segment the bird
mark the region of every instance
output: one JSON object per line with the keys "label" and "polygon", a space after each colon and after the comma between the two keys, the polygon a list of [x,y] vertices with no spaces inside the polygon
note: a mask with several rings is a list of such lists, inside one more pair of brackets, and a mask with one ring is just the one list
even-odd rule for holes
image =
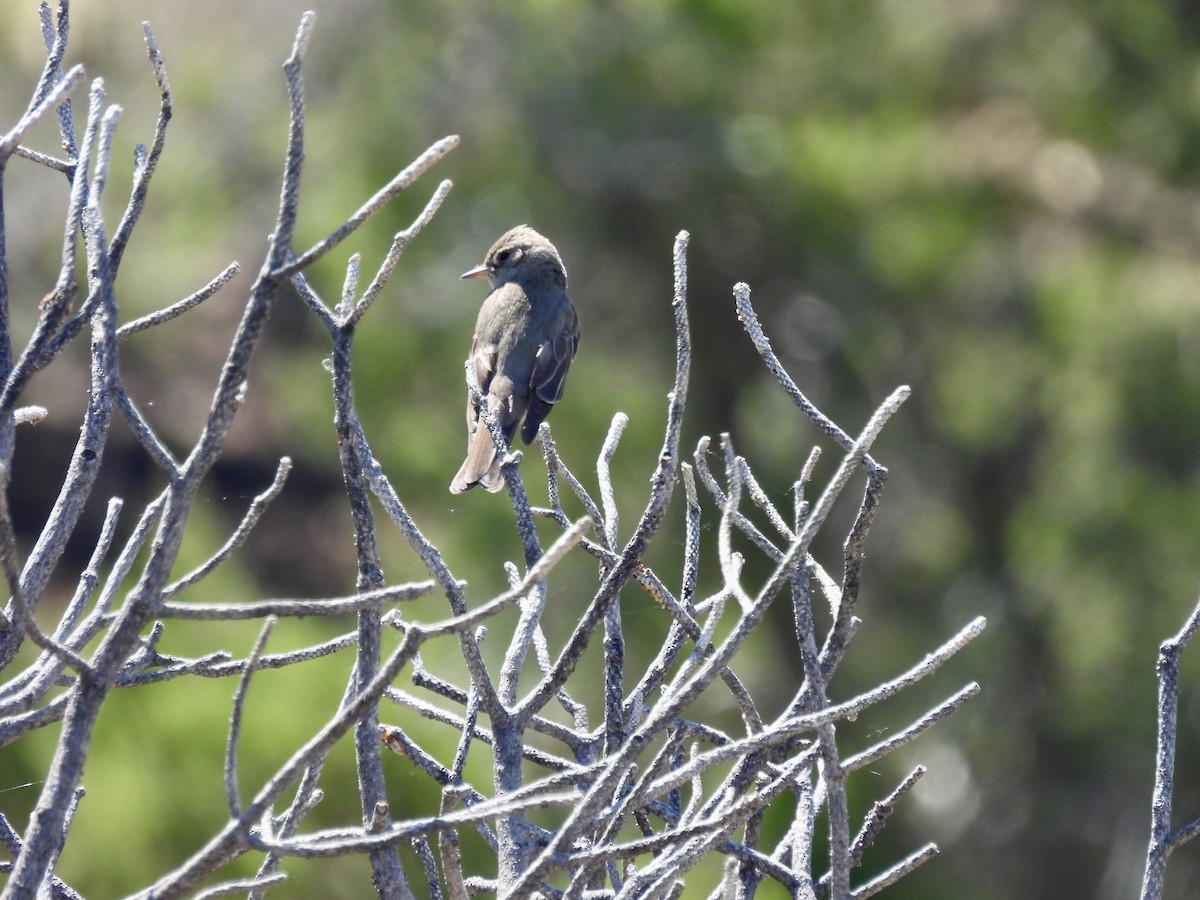
{"label": "bird", "polygon": [[[567,375],[579,345],[579,326],[576,312],[567,292],[566,270],[554,244],[526,224],[506,231],[489,249],[483,263],[462,274],[461,279],[486,277],[492,289],[480,307],[470,348],[468,375],[495,417],[507,441],[513,440],[519,424],[522,442],[530,444],[554,404],[561,400]],[[468,446],[466,458],[449,486],[451,494],[461,494],[480,484],[491,493],[504,488],[497,449],[472,392],[468,390],[466,413]]]}

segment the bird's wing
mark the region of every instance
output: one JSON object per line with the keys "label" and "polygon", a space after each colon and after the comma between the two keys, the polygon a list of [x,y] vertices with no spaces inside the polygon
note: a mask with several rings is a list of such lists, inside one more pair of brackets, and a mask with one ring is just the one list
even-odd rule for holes
{"label": "bird's wing", "polygon": [[483,343],[476,336],[472,341],[470,357],[473,364],[476,384],[482,392],[486,393],[495,373],[498,349],[494,342]]}
{"label": "bird's wing", "polygon": [[576,316],[572,310],[565,327],[552,339],[544,342],[538,348],[530,381],[529,403],[521,431],[522,440],[528,444],[533,440],[541,423],[549,413],[552,405],[560,400],[563,394],[567,374],[578,347],[579,334]]}
{"label": "bird's wing", "polygon": [[[482,343],[476,335],[472,341],[470,352],[470,360],[472,364],[475,383],[479,390],[486,396],[496,371],[498,349],[496,343]],[[478,420],[478,412],[473,395],[468,391],[466,417],[468,429],[468,440],[475,430]]]}
{"label": "bird's wing", "polygon": [[573,314],[566,326],[552,339],[542,343],[538,348],[530,382],[531,394],[546,403],[551,404],[558,402],[563,394],[567,373],[577,350],[579,339],[577,321]]}

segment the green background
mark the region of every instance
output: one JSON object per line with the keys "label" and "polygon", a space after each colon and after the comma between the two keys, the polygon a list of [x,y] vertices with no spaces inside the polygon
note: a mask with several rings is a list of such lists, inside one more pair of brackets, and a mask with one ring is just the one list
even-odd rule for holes
{"label": "green background", "polygon": [[[855,816],[918,761],[931,768],[866,864],[872,870],[932,838],[944,852],[887,896],[935,898],[1131,897],[1141,879],[1153,765],[1156,649],[1190,611],[1200,578],[1200,265],[1200,13],[1191,2],[1049,0],[759,0],[475,3],[320,1],[306,69],[310,118],[298,248],[323,236],[435,138],[459,133],[463,144],[416,187],[311,273],[324,297],[337,298],[347,254],[361,250],[368,274],[443,177],[456,182],[447,204],[408,252],[356,343],[358,404],[374,447],[417,520],[480,601],[505,585],[499,562],[520,554],[504,498],[444,491],[462,453],[462,368],[481,286],[456,280],[505,228],[526,221],[554,239],[566,262],[584,336],[563,403],[550,420],[561,452],[586,482],[613,413],[631,415],[616,463],[625,532],[642,506],[660,438],[672,364],[671,239],[686,227],[695,358],[684,442],[727,431],[781,504],[818,431],[800,418],[760,365],[734,314],[731,285],[746,280],[771,341],[803,391],[849,432],[899,383],[914,391],[875,449],[892,473],[869,546],[861,611],[865,624],[832,692],[838,699],[902,670],[978,613],[989,617],[987,634],[932,683],[844,734],[851,748],[877,740],[971,678],[984,685],[980,699],[853,788]],[[273,219],[287,126],[282,69],[303,3],[76,2],[68,62],[82,62],[124,109],[106,212],[114,223],[123,205],[134,143],[150,141],[157,100],[138,23],[152,21],[172,79],[176,108],[163,160],[117,286],[124,321],[193,292],[234,258],[244,266],[238,282],[183,319],[121,347],[129,388],[177,453],[193,442]],[[189,531],[181,572],[217,547],[285,452],[297,460],[289,486],[246,551],[193,597],[333,596],[353,589],[353,547],[336,465],[323,335],[294,297],[276,309],[244,412]],[[63,875],[90,897],[127,893],[178,862],[224,816],[219,763],[232,682],[182,682],[118,695],[103,717]],[[22,338],[56,273],[66,189],[61,178],[18,158],[8,166],[6,205],[15,336]],[[242,773],[247,792],[335,709],[351,660],[349,654],[255,682]],[[85,385],[82,346],[29,387],[51,418],[21,436],[12,501],[26,538],[37,532],[75,436]],[[0,120],[7,128],[23,112],[43,58],[34,2],[0,6]],[[738,671],[778,710],[799,674],[783,610]],[[47,733],[0,752],[0,810],[22,822],[53,742]],[[162,485],[125,431],[115,432],[100,495],[122,494],[133,508]],[[1200,812],[1196,777],[1198,666],[1185,657],[1177,822]],[[294,864],[287,896],[362,896],[365,864]],[[330,763],[326,823],[357,821],[352,761],[346,747]],[[247,652],[253,638],[245,627],[188,625],[177,649]],[[562,635],[594,570],[580,557],[548,613],[547,630]],[[398,808],[430,812],[437,799],[404,762],[388,759]],[[285,623],[271,643],[275,651],[347,630],[350,621]],[[1170,860],[1169,896],[1194,896],[1200,876],[1193,847]],[[816,549],[835,576],[857,484]],[[385,526],[388,580],[422,577],[420,563]],[[626,592],[625,625],[653,636],[662,619],[644,594]],[[676,585],[680,508],[651,561]],[[58,138],[47,122],[29,143],[53,153]],[[71,548],[75,565],[89,553],[94,520]],[[534,450],[523,471],[537,499],[541,465]],[[477,752],[470,772],[487,785],[487,754]],[[69,564],[53,587],[60,599],[73,585]],[[433,600],[412,612],[430,619],[443,611]]]}

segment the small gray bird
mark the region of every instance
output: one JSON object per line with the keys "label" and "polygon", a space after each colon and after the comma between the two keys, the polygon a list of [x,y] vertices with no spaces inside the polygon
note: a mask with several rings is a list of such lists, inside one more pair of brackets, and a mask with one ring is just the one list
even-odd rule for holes
{"label": "small gray bird", "polygon": [[[479,312],[469,354],[475,382],[510,443],[522,418],[521,438],[528,445],[555,403],[562,398],[567,372],[578,347],[579,331],[576,313],[566,291],[566,272],[557,250],[546,238],[524,224],[504,233],[489,250],[483,264],[464,273],[462,279],[486,276],[492,287]],[[467,456],[449,488],[452,494],[461,494],[479,484],[492,493],[504,488],[494,441],[469,391],[466,412],[468,439]]]}

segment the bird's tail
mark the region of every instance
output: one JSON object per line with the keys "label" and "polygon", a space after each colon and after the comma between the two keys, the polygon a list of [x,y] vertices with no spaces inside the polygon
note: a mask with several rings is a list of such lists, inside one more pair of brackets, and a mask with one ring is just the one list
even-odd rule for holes
{"label": "bird's tail", "polygon": [[500,464],[493,439],[485,423],[479,421],[465,460],[448,488],[452,494],[461,494],[478,484],[483,486],[488,492],[498,492],[506,486],[500,471]]}

